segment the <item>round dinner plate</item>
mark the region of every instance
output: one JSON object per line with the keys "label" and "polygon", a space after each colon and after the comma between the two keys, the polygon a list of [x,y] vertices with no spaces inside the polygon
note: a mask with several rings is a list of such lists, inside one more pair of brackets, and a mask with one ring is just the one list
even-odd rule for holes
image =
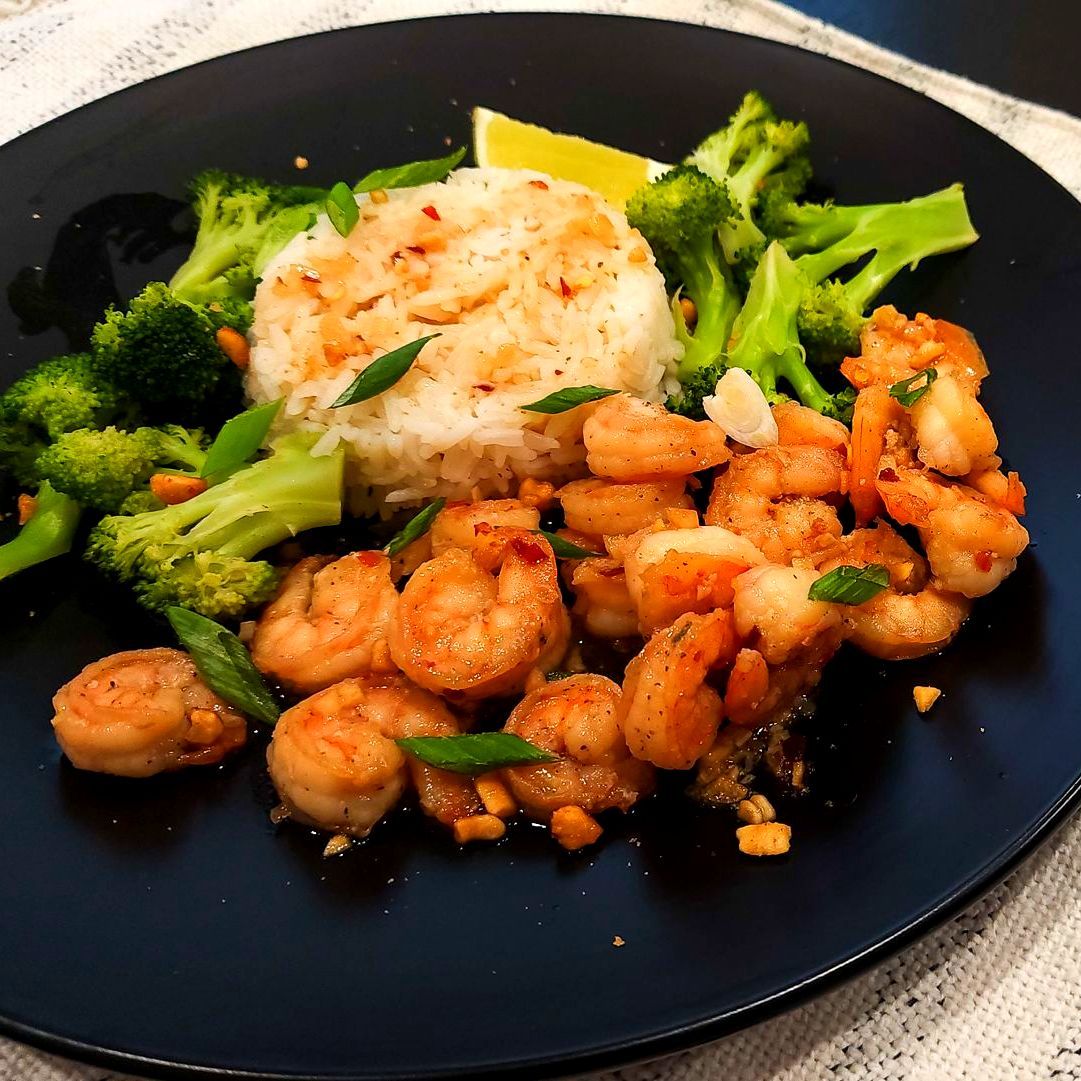
{"label": "round dinner plate", "polygon": [[[885,299],[962,323],[976,332],[992,367],[984,397],[1010,461],[1028,483],[1032,548],[944,656],[888,666],[846,652],[830,668],[819,699],[811,795],[781,806],[795,836],[787,858],[755,862],[737,854],[731,813],[698,808],[681,795],[682,780],[608,829],[599,847],[568,856],[540,830],[521,825],[501,845],[463,849],[407,811],[342,858],[322,859],[322,841],[296,825],[271,826],[262,734],[225,767],[136,783],[79,773],[60,758],[49,727],[51,693],[90,660],[119,649],[170,642],[169,632],[71,558],[0,584],[3,829],[0,833],[0,1030],[61,1054],[152,1076],[231,1071],[242,1076],[335,1079],[559,1075],[623,1063],[711,1040],[789,1007],[891,952],[975,898],[1061,823],[1075,804],[1081,772],[1081,696],[1077,550],[1081,524],[1076,308],[1081,289],[1081,207],[1039,169],[987,132],[918,94],[846,65],[775,43],[669,22],[563,15],[483,15],[377,25],[269,45],[176,72],[86,106],[0,148],[0,275],[10,300],[0,312],[0,374],[5,382],[41,358],[79,345],[106,303],[172,271],[186,253],[182,193],[190,174],[212,165],[289,180],[296,154],[311,159],[305,180],[328,183],[467,142],[474,103],[670,161],[719,124],[751,86],[811,126],[817,181],[847,202],[901,199],[964,180],[981,241],[967,252],[935,259],[897,281]],[[915,714],[912,685],[933,683],[946,693],[927,717]]]}

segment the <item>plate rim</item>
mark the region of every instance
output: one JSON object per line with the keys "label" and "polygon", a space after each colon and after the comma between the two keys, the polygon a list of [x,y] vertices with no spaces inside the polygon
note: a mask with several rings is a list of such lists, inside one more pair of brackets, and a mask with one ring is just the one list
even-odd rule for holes
{"label": "plate rim", "polygon": [[[1075,778],[1037,820],[934,906],[851,955],[771,995],[731,1011],[633,1038],[619,1040],[584,1051],[537,1056],[526,1062],[494,1062],[466,1070],[456,1065],[422,1075],[437,1080],[506,1077],[528,1080],[563,1077],[630,1066],[701,1047],[765,1022],[839,987],[899,953],[990,893],[1049,841],[1081,807],[1081,765]],[[1081,200],[1053,175],[1002,137],[954,108],[904,83],[851,62],[790,43],[737,30],[673,18],[593,11],[538,11],[519,10],[444,13],[358,24],[280,38],[213,56],[128,85],[69,109],[0,144],[0,162],[55,125],[124,95],[135,94],[150,84],[159,84],[212,64],[227,63],[231,58],[341,34],[362,33],[383,26],[404,27],[436,22],[537,20],[675,25],[696,32],[749,40],[847,69],[916,97],[993,140],[1081,205]],[[0,1013],[0,1035],[35,1049],[80,1063],[119,1069],[153,1079],[199,1081],[216,1078],[240,1081],[369,1081],[404,1078],[404,1074],[278,1072],[221,1067],[156,1058],[59,1035]]]}

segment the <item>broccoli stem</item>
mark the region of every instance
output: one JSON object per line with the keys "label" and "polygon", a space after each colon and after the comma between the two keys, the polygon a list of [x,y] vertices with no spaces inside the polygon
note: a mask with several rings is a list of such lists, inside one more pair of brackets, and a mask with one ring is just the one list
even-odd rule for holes
{"label": "broccoli stem", "polygon": [[740,309],[740,299],[727,264],[715,256],[713,236],[708,236],[699,243],[695,260],[688,260],[689,265],[685,290],[697,308],[697,319],[693,336],[688,334],[680,312],[677,316],[677,330],[685,346],[685,352],[678,365],[679,378],[684,379],[707,366],[716,363],[727,347],[732,328]]}
{"label": "broccoli stem", "polygon": [[0,581],[29,567],[69,552],[82,510],[74,500],[54,490],[48,482],[43,482],[38,491],[34,513],[14,539],[0,547]]}

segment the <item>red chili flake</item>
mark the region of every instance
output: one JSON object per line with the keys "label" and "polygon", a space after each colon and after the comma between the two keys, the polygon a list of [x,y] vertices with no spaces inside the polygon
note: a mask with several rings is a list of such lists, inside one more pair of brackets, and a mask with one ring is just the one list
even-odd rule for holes
{"label": "red chili flake", "polygon": [[416,254],[422,256],[426,254],[426,250],[422,246],[414,245],[407,246],[407,250]]}
{"label": "red chili flake", "polygon": [[882,469],[878,474],[878,479],[886,483],[896,483],[899,479],[897,473],[891,468]]}
{"label": "red chili flake", "polygon": [[528,185],[537,188],[541,190],[549,190],[549,185],[542,180],[531,180]]}
{"label": "red chili flake", "polygon": [[515,538],[512,543],[515,553],[525,562],[532,564],[539,564],[545,562],[548,557],[544,548],[538,543],[532,540],[523,538]]}
{"label": "red chili flake", "polygon": [[990,550],[984,550],[976,553],[974,558],[977,567],[980,571],[985,573],[991,570],[993,563],[992,554]]}
{"label": "red chili flake", "polygon": [[564,298],[568,298],[572,296],[572,289],[561,275],[559,279],[561,293]]}
{"label": "red chili flake", "polygon": [[383,558],[381,553],[370,551],[353,552],[354,559],[359,565],[367,567],[373,567],[379,565]]}
{"label": "red chili flake", "polygon": [[441,220],[439,213],[433,205],[429,205],[422,208],[422,212],[431,219],[435,221]]}
{"label": "red chili flake", "polygon": [[495,387],[489,383],[478,383],[473,385],[475,389],[485,392],[489,392],[494,391]]}

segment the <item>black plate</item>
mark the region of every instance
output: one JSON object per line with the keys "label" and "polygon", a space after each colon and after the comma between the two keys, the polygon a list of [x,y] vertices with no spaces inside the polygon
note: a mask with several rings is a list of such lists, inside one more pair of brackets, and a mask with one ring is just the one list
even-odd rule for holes
{"label": "black plate", "polygon": [[[261,741],[225,768],[133,784],[80,774],[61,762],[48,727],[50,693],[87,661],[117,649],[168,641],[167,633],[76,566],[47,566],[3,587],[0,671],[5,741],[0,770],[6,817],[0,837],[0,1027],[17,1039],[150,1075],[215,1068],[271,1076],[345,1078],[463,1077],[507,1069],[532,1077],[619,1063],[714,1038],[788,1007],[892,950],[977,896],[1061,821],[1075,801],[1081,768],[1077,545],[1081,461],[1076,388],[1076,301],[1081,292],[1081,213],[1072,198],[1029,162],[982,130],[929,100],[859,70],[776,44],[679,24],[561,15],[499,15],[383,25],[286,42],[207,63],[103,99],[0,150],[0,274],[25,322],[0,312],[4,377],[67,345],[59,326],[77,336],[115,291],[129,293],[182,258],[173,214],[189,173],[210,164],[286,177],[298,152],[311,158],[310,176],[328,182],[468,139],[468,107],[477,102],[659,157],[674,157],[722,119],[745,88],[755,86],[812,126],[818,175],[849,201],[906,197],[964,178],[982,240],[969,253],[935,260],[896,286],[892,299],[972,326],[992,361],[986,399],[1011,458],[1028,482],[1034,548],[943,657],[886,668],[855,657],[838,659],[823,690],[815,796],[782,811],[796,833],[790,858],[754,863],[736,855],[731,815],[698,810],[675,794],[643,807],[588,855],[562,856],[541,832],[522,827],[503,845],[460,851],[422,822],[400,817],[347,857],[323,862],[320,842],[298,828],[271,829]],[[914,715],[912,684],[937,683],[947,693],[927,720]]]}

